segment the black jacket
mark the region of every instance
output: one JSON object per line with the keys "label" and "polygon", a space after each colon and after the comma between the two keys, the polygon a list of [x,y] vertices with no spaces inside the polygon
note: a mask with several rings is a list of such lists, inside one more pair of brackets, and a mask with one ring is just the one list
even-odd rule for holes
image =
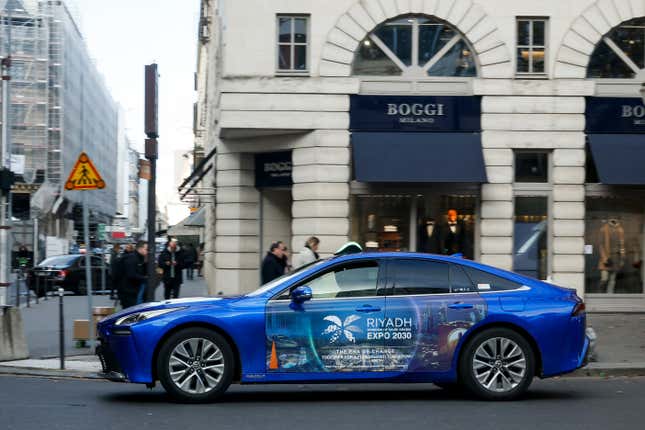
{"label": "black jacket", "polygon": [[284,261],[273,254],[269,252],[265,257],[262,263],[261,272],[262,277],[261,281],[263,285],[281,276],[285,273],[285,265]]}
{"label": "black jacket", "polygon": [[124,290],[129,293],[133,293],[138,292],[141,285],[147,280],[146,271],[146,261],[142,255],[135,251],[131,253],[126,254],[122,257],[122,261],[124,272],[124,278],[122,284]]}
{"label": "black jacket", "polygon": [[179,248],[174,252],[174,259],[176,263],[174,267],[174,276],[173,276],[172,266],[167,263],[172,261],[172,255],[167,246],[160,254],[158,259],[158,263],[159,267],[163,270],[163,278],[164,282],[173,279],[179,283],[183,282],[182,271],[185,267],[184,251]]}

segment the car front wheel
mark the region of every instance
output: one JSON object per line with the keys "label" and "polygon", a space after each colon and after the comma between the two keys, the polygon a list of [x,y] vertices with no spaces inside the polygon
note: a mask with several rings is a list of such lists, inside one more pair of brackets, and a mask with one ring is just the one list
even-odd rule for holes
{"label": "car front wheel", "polygon": [[225,338],[210,329],[196,327],[182,330],[170,336],[160,349],[157,362],[157,372],[160,382],[168,393],[178,401],[187,402],[202,402],[213,401],[223,394],[232,382],[234,366],[234,360],[232,350]]}
{"label": "car front wheel", "polygon": [[532,348],[525,338],[518,333],[508,328],[493,328],[479,333],[467,343],[460,361],[460,376],[466,388],[477,396],[489,400],[513,400],[527,391],[535,373],[535,360]]}

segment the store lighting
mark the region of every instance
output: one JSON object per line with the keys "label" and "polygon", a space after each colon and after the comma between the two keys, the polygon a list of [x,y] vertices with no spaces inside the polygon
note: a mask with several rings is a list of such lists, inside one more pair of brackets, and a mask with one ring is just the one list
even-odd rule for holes
{"label": "store lighting", "polygon": [[364,45],[369,47],[370,45],[371,47],[371,41],[369,40],[365,40],[363,43]]}

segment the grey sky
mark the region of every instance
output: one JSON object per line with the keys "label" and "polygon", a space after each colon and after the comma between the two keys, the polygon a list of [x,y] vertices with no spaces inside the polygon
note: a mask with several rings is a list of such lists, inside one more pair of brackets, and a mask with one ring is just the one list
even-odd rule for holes
{"label": "grey sky", "polygon": [[[200,0],[75,0],[82,22],[82,30],[92,56],[105,78],[114,98],[124,108],[128,133],[138,150],[143,150],[143,123],[144,65],[155,61],[159,66],[160,76],[160,158],[158,162],[158,195],[160,206],[175,199],[174,168],[174,151],[178,149],[191,149],[193,140],[192,129],[192,108],[195,98],[193,77],[195,72],[197,45],[196,39]],[[170,204],[168,211],[170,222],[176,222],[188,215],[188,209]]]}

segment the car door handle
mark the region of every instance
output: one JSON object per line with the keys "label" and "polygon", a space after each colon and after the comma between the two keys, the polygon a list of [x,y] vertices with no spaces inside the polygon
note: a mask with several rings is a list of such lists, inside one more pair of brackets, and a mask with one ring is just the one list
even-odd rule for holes
{"label": "car door handle", "polygon": [[468,303],[458,302],[454,303],[447,306],[451,309],[472,309],[473,307],[473,305]]}
{"label": "car door handle", "polygon": [[381,308],[380,307],[376,307],[369,305],[364,305],[361,307],[356,308],[356,312],[368,313],[373,312],[377,312],[381,311]]}

